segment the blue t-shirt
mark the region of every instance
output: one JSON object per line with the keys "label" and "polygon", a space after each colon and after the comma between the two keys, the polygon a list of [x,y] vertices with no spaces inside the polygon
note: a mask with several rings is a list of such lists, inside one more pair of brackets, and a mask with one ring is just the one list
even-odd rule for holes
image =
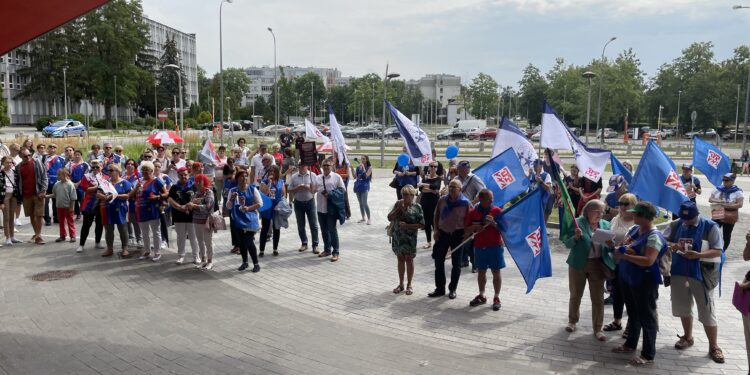
{"label": "blue t-shirt", "polygon": [[[107,203],[106,207],[103,211],[103,216],[102,220],[104,224],[127,224],[126,220],[128,211],[128,199],[117,198],[112,201]],[[123,179],[119,183],[113,184],[118,194],[126,194],[130,192],[133,186],[128,181]]]}
{"label": "blue t-shirt", "polygon": [[371,175],[369,178],[367,175],[367,168],[363,165],[361,165],[356,168],[355,172],[356,176],[356,180],[354,186],[354,192],[366,192],[370,190]]}
{"label": "blue t-shirt", "polygon": [[102,162],[102,173],[103,173],[108,176],[109,171],[108,168],[111,164],[121,164],[121,157],[115,153],[105,157],[102,153],[99,158]]}
{"label": "blue t-shirt", "polygon": [[144,222],[159,219],[160,213],[159,209],[160,201],[158,200],[149,200],[150,197],[162,194],[165,186],[161,179],[157,178],[153,178],[147,181],[142,181],[142,189],[137,195],[135,204],[137,222]]}
{"label": "blue t-shirt", "polygon": [[64,157],[57,155],[50,157],[48,157],[45,163],[47,168],[48,178],[48,186],[52,187],[58,178],[57,174],[60,168],[64,168],[66,162]]}

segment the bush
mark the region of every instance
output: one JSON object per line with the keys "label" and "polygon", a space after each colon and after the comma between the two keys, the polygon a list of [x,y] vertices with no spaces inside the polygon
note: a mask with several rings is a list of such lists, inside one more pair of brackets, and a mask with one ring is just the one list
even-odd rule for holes
{"label": "bush", "polygon": [[142,127],[146,125],[144,119],[139,117],[134,120],[133,124],[139,127]]}
{"label": "bush", "polygon": [[44,127],[46,127],[50,121],[54,122],[60,119],[61,118],[50,116],[45,116],[37,119],[35,124],[38,131],[42,131]]}
{"label": "bush", "polygon": [[[138,127],[134,124],[123,120],[117,120],[117,129],[123,130],[126,129],[134,129]],[[92,126],[93,128],[102,129],[106,129],[106,119],[101,119],[94,122]],[[111,121],[112,129],[115,129],[115,122],[113,118]]]}
{"label": "bush", "polygon": [[78,121],[84,124],[86,119],[84,114],[79,113],[75,113],[73,114],[69,114],[69,117],[67,118],[72,119]]}
{"label": "bush", "polygon": [[185,128],[196,129],[198,128],[198,123],[195,119],[191,118],[186,118],[185,120],[184,118]]}

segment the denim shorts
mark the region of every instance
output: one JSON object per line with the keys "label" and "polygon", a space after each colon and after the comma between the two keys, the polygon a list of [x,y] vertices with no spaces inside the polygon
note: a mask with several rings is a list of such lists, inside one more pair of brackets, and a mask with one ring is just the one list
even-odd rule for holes
{"label": "denim shorts", "polygon": [[504,259],[504,246],[489,246],[491,247],[478,248],[474,247],[474,257],[475,255],[474,266],[478,269],[485,269],[498,270],[506,267]]}

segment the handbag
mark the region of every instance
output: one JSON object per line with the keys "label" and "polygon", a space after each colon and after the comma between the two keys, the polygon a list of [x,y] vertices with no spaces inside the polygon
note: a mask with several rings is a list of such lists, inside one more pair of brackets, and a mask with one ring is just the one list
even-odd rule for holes
{"label": "handbag", "polygon": [[733,224],[737,223],[738,219],[738,209],[728,209],[719,204],[711,204],[711,216],[712,220],[716,221],[720,221],[726,224]]}
{"label": "handbag", "polygon": [[392,188],[397,189],[401,186],[400,185],[396,177],[394,177],[390,183],[389,186]]}
{"label": "handbag", "polygon": [[214,212],[209,215],[206,221],[206,228],[215,232],[219,230],[225,230],[227,229],[225,221],[223,216],[218,212]]}
{"label": "handbag", "polygon": [[750,291],[742,289],[739,282],[735,282],[734,294],[733,295],[732,302],[735,307],[743,315],[747,315],[750,311]]}

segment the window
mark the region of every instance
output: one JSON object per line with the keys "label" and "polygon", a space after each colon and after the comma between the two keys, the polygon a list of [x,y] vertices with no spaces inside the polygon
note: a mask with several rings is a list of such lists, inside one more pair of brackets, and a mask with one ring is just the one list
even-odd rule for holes
{"label": "window", "polygon": [[443,91],[443,87],[440,87],[440,92],[442,95]]}

